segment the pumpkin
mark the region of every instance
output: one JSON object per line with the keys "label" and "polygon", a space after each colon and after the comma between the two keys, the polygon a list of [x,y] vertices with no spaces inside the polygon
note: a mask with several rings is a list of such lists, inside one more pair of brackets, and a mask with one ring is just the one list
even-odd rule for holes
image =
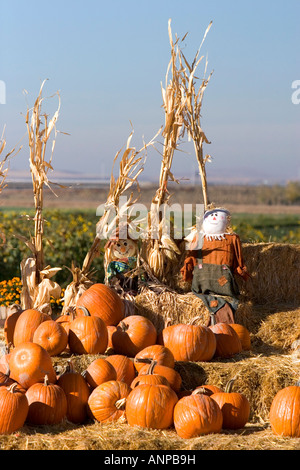
{"label": "pumpkin", "polygon": [[269,416],[271,428],[274,434],[282,436],[293,437],[300,437],[300,381],[293,385],[289,386],[279,390],[273,399],[270,409]]}
{"label": "pumpkin", "polygon": [[164,376],[154,373],[154,368],[157,362],[153,361],[151,365],[149,367],[146,374],[141,374],[136,377],[133,381],[131,385],[132,389],[141,384],[148,384],[165,385],[170,386],[168,380]]}
{"label": "pumpkin", "polygon": [[13,340],[16,323],[18,319],[23,311],[24,310],[16,309],[10,311],[4,323],[4,335],[5,341],[7,345],[12,344],[13,346]]}
{"label": "pumpkin", "polygon": [[38,326],[43,322],[51,318],[46,314],[34,309],[28,309],[23,311],[17,320],[14,331],[13,341],[14,347],[18,346],[23,343],[28,342],[32,342],[34,333]]}
{"label": "pumpkin", "polygon": [[66,331],[61,324],[53,320],[49,320],[40,324],[35,331],[33,337],[33,342],[41,346],[48,352],[50,356],[56,356],[62,353],[66,348],[68,344],[68,335]]}
{"label": "pumpkin", "polygon": [[87,416],[87,406],[88,400],[90,393],[90,389],[88,384],[85,379],[80,373],[76,371],[72,362],[73,361],[69,361],[66,370],[59,377],[57,381],[57,385],[61,387],[65,393],[67,401],[67,409],[66,416],[69,421],[76,424],[82,423],[86,420]]}
{"label": "pumpkin", "polygon": [[221,410],[216,402],[210,397],[195,390],[191,395],[183,397],[177,403],[174,409],[174,426],[177,433],[182,439],[188,439],[212,433],[218,433],[221,431],[222,427],[223,418]]}
{"label": "pumpkin", "polygon": [[94,389],[91,394],[88,401],[88,406],[89,414],[95,419],[100,422],[108,422],[117,421],[121,419],[125,420],[125,406],[127,398],[131,392],[131,388],[126,383],[118,381],[109,381],[104,383],[103,383]]}
{"label": "pumpkin", "polygon": [[215,357],[228,358],[234,356],[242,351],[242,347],[241,342],[238,335],[234,329],[228,324],[224,323],[219,323],[210,326],[211,331],[215,334],[216,340],[216,346]]}
{"label": "pumpkin", "polygon": [[45,375],[43,383],[35,383],[26,391],[26,395],[29,406],[26,422],[33,425],[52,425],[59,424],[66,418],[67,412],[67,401],[64,390],[58,385],[49,382],[47,375]]}
{"label": "pumpkin", "polygon": [[147,347],[142,350],[136,355],[134,359],[134,363],[135,367],[138,372],[142,369],[145,364],[151,364],[154,360],[157,364],[166,366],[174,369],[175,364],[175,360],[173,354],[169,349],[162,345],[155,344]]}
{"label": "pumpkin", "polygon": [[28,411],[28,401],[26,395],[18,390],[16,382],[7,387],[0,387],[0,434],[10,434],[18,430],[24,426],[27,417]]}
{"label": "pumpkin", "polygon": [[80,307],[84,307],[88,309],[91,314],[100,317],[106,325],[116,325],[124,318],[125,310],[124,302],[114,290],[104,284],[99,283],[93,285],[81,295],[76,304],[76,311],[77,315],[83,315],[79,308]]}
{"label": "pumpkin", "polygon": [[216,350],[216,338],[210,329],[206,326],[189,324],[178,324],[169,326],[163,329],[162,336],[163,345],[172,351],[175,361],[186,361],[197,362],[208,361],[212,359]]}
{"label": "pumpkin", "polygon": [[[154,361],[153,363],[153,373],[156,374],[163,376],[167,379],[168,382],[170,387],[177,393],[178,393],[181,388],[182,384],[182,380],[181,376],[178,371],[177,371],[173,368],[158,364]],[[140,370],[139,375],[144,375],[149,373],[149,367],[151,367],[152,367],[150,363],[150,366],[148,365],[144,365],[144,367]]]}
{"label": "pumpkin", "polygon": [[167,429],[173,425],[173,411],[178,399],[176,393],[169,386],[163,385],[140,384],[133,389],[128,396],[126,402],[126,415],[127,421],[130,426],[140,426],[144,428],[155,429]]}
{"label": "pumpkin", "polygon": [[157,335],[157,330],[151,321],[147,318],[140,315],[134,315],[127,317],[117,325],[117,330],[112,335],[112,340],[113,348],[115,353],[125,355],[133,358],[141,351],[145,348],[156,343]]}
{"label": "pumpkin", "polygon": [[85,379],[88,383],[93,389],[103,383],[108,381],[117,380],[117,373],[113,365],[104,358],[98,358],[93,361],[82,374]]}
{"label": "pumpkin", "polygon": [[58,323],[64,328],[67,334],[69,333],[69,328],[70,324],[75,318],[75,314],[71,313],[67,313],[59,316],[54,320]]}
{"label": "pumpkin", "polygon": [[222,392],[212,394],[211,397],[219,406],[222,412],[223,416],[223,428],[232,430],[239,429],[243,428],[249,419],[250,413],[250,404],[246,396],[241,393],[236,392],[232,392],[232,387],[234,383],[234,379],[229,381],[225,388],[226,389]]}
{"label": "pumpkin", "polygon": [[247,351],[251,350],[251,338],[249,330],[244,326],[243,325],[234,323],[235,324],[230,324],[231,328],[233,328],[239,337],[242,346],[242,350]]}
{"label": "pumpkin", "polygon": [[132,360],[126,356],[117,354],[108,356],[105,360],[112,364],[117,374],[117,380],[126,383],[129,387],[136,375],[136,371]]}
{"label": "pumpkin", "polygon": [[70,323],[69,332],[69,347],[71,352],[75,354],[102,354],[106,351],[108,340],[108,335],[107,328],[103,320],[99,317],[90,314],[90,313],[86,308],[82,308],[84,315],[77,317]]}
{"label": "pumpkin", "polygon": [[112,325],[108,325],[107,327],[108,333],[108,340],[107,353],[110,349],[113,353],[114,352],[113,348],[112,337],[113,333],[117,330],[117,326]]}
{"label": "pumpkin", "polygon": [[32,342],[27,342],[15,347],[10,354],[9,367],[10,365],[10,377],[17,382],[24,388],[27,389],[32,385],[38,382],[43,382],[46,374],[48,376],[49,382],[56,383],[56,373],[52,363],[51,357],[47,351],[44,348],[37,344]]}

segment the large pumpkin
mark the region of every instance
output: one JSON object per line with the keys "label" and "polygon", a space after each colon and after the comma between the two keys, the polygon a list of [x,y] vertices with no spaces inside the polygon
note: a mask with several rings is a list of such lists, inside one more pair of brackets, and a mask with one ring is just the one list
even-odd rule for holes
{"label": "large pumpkin", "polygon": [[178,324],[166,327],[162,332],[162,341],[164,346],[171,350],[176,361],[188,361],[195,362],[208,361],[212,359],[216,350],[216,338],[210,329],[206,326],[189,324]]}
{"label": "large pumpkin", "polygon": [[108,342],[108,335],[107,328],[104,322],[100,317],[90,314],[86,308],[82,308],[84,315],[77,317],[70,323],[69,330],[69,347],[72,353],[77,354],[103,354],[106,350]]}
{"label": "large pumpkin", "polygon": [[17,383],[13,383],[8,387],[0,387],[0,434],[10,434],[14,432],[23,427],[28,413],[28,401],[25,394],[18,390]]}
{"label": "large pumpkin", "polygon": [[29,407],[28,413],[26,421],[30,424],[37,425],[53,425],[61,423],[66,418],[67,410],[67,400],[63,390],[58,384],[49,383],[47,376],[45,376],[43,383],[36,383],[29,388],[26,392],[26,396],[28,401]]}
{"label": "large pumpkin", "polygon": [[181,438],[188,439],[211,433],[217,433],[221,432],[223,419],[222,413],[217,403],[210,397],[197,391],[188,396],[181,398],[176,405],[174,409],[174,426],[177,433]]}
{"label": "large pumpkin", "polygon": [[35,331],[33,337],[33,342],[38,344],[44,348],[51,356],[56,356],[62,353],[66,348],[68,344],[68,335],[66,331],[61,324],[51,319],[40,324]]}
{"label": "large pumpkin", "polygon": [[80,373],[76,371],[72,362],[73,361],[69,361],[67,368],[62,375],[58,378],[57,383],[63,390],[65,393],[67,401],[67,411],[66,416],[69,421],[76,424],[82,423],[86,420],[87,416],[87,406],[88,400],[90,393],[90,389],[84,377]]}
{"label": "large pumpkin", "polygon": [[113,348],[115,353],[125,355],[133,358],[141,351],[147,347],[155,344],[157,337],[157,330],[151,321],[147,318],[140,315],[134,315],[127,317],[118,324],[117,329],[112,335],[112,340]]}
{"label": "large pumpkin", "polygon": [[173,354],[169,349],[162,345],[156,344],[147,347],[142,350],[138,353],[136,355],[134,359],[134,363],[135,367],[138,372],[142,369],[145,364],[150,364],[155,360],[156,364],[163,365],[169,367],[174,368],[175,364],[175,360]]}
{"label": "large pumpkin", "polygon": [[286,387],[278,391],[271,404],[269,416],[271,428],[274,434],[282,436],[293,437],[300,437],[300,381],[294,385]]}
{"label": "large pumpkin", "polygon": [[125,406],[127,398],[131,391],[131,388],[126,383],[118,381],[110,381],[102,384],[95,388],[89,397],[88,404],[89,414],[100,422],[108,422],[117,421],[125,417]]}
{"label": "large pumpkin", "polygon": [[76,312],[78,315],[82,315],[82,311],[78,307],[84,307],[88,309],[91,315],[94,315],[100,317],[106,325],[116,325],[124,318],[125,312],[125,308],[123,300],[119,296],[113,289],[101,283],[98,283],[93,285],[83,293],[76,303]]}
{"label": "large pumpkin", "polygon": [[239,429],[243,428],[249,419],[250,413],[250,404],[246,396],[241,393],[237,392],[232,392],[232,387],[235,380],[230,380],[226,386],[224,391],[222,392],[212,394],[211,397],[219,406],[222,412],[223,416],[223,428],[232,430]]}
{"label": "large pumpkin", "polygon": [[242,351],[242,347],[241,342],[238,335],[234,329],[228,324],[224,323],[217,323],[217,324],[210,326],[211,331],[215,334],[216,340],[216,346],[215,357],[228,358],[234,356]]}
{"label": "large pumpkin", "polygon": [[130,426],[140,426],[144,428],[155,429],[166,429],[172,426],[173,422],[173,411],[178,399],[176,393],[169,386],[161,385],[142,384],[135,387],[130,393],[126,401],[126,415],[127,421]]}
{"label": "large pumpkin", "polygon": [[23,343],[33,341],[33,337],[34,333],[37,328],[41,323],[50,319],[50,317],[44,313],[41,312],[35,309],[28,309],[24,310],[18,318],[15,325],[13,340],[13,343],[15,347]]}
{"label": "large pumpkin", "polygon": [[38,382],[43,382],[46,374],[50,383],[56,383],[56,374],[52,362],[51,357],[47,351],[38,344],[31,342],[27,342],[15,347],[10,354],[9,364],[10,370],[10,377],[17,382],[24,388],[27,389],[32,385]]}

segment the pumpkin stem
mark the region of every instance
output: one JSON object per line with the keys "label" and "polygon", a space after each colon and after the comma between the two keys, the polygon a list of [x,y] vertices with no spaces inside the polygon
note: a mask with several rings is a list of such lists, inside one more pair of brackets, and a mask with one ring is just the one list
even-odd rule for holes
{"label": "pumpkin stem", "polygon": [[45,375],[44,380],[44,385],[47,386],[49,385],[49,380],[48,375]]}
{"label": "pumpkin stem", "polygon": [[78,309],[82,310],[84,312],[84,316],[91,316],[90,312],[89,311],[86,307],[82,306],[79,306]]}
{"label": "pumpkin stem", "polygon": [[18,384],[19,383],[15,382],[8,387],[7,386],[7,390],[11,393],[15,393],[16,391],[17,386],[18,388]]}
{"label": "pumpkin stem", "polygon": [[227,383],[224,391],[226,392],[224,393],[231,393],[233,385],[236,379],[237,378],[234,378],[230,380],[229,379],[228,383]]}
{"label": "pumpkin stem", "polygon": [[128,324],[127,324],[123,321],[121,321],[119,325],[119,326],[122,331],[123,332],[127,331],[129,327]]}
{"label": "pumpkin stem", "polygon": [[147,371],[147,376],[148,374],[151,375],[154,373],[154,369],[157,364],[157,361],[153,360],[151,360],[151,362]]}
{"label": "pumpkin stem", "polygon": [[192,394],[193,395],[201,394],[202,395],[210,396],[214,393],[211,390],[207,389],[204,387],[199,387],[193,391]]}
{"label": "pumpkin stem", "polygon": [[115,407],[119,410],[123,410],[125,409],[126,399],[127,398],[122,398],[124,399],[121,399],[117,401],[116,400]]}

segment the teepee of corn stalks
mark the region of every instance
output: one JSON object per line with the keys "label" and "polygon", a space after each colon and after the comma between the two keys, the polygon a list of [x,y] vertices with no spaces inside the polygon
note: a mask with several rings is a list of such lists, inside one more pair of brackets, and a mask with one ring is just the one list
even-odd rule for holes
{"label": "teepee of corn stalks", "polygon": [[172,37],[171,24],[170,19],[168,25],[168,30],[171,49],[171,58],[167,70],[165,82],[165,89],[162,85],[163,106],[165,113],[165,122],[162,134],[164,138],[162,159],[159,183],[158,189],[152,201],[149,215],[148,226],[148,238],[143,247],[143,256],[154,276],[161,282],[169,282],[171,277],[172,266],[178,263],[178,256],[181,252],[172,238],[172,234],[168,233],[169,225],[166,226],[163,210],[163,206],[168,204],[170,197],[167,186],[169,181],[178,182],[175,178],[171,170],[175,150],[178,150],[178,143],[182,134],[183,128],[183,110],[185,106],[185,97],[180,82],[180,72],[177,65],[178,61],[178,39],[174,42]]}
{"label": "teepee of corn stalks", "polygon": [[196,78],[195,74],[199,65],[203,59],[203,56],[199,57],[200,50],[212,25],[212,21],[207,28],[200,46],[192,63],[190,65],[181,50],[179,54],[180,66],[180,81],[184,94],[186,98],[182,116],[189,138],[193,140],[202,186],[203,200],[205,210],[207,210],[210,203],[208,195],[208,191],[206,171],[206,163],[210,161],[211,159],[210,155],[204,155],[203,146],[205,144],[210,144],[201,126],[201,112],[204,93],[207,86],[212,75],[212,72],[206,79],[205,77],[207,70],[207,61],[206,59],[204,76],[197,91],[195,82]]}
{"label": "teepee of corn stalks", "polygon": [[[33,308],[51,315],[52,311],[50,302],[51,297],[58,299],[61,294],[61,287],[51,279],[61,268],[52,268],[44,263],[44,220],[43,216],[44,194],[45,185],[52,190],[48,175],[49,170],[53,170],[52,165],[52,159],[57,135],[56,124],[59,116],[60,106],[60,97],[58,92],[58,109],[49,121],[47,114],[42,114],[42,107],[43,99],[42,94],[46,79],[42,84],[37,98],[32,109],[28,107],[25,120],[27,129],[29,144],[29,162],[33,188],[35,215],[33,219],[34,223],[34,234],[29,240],[16,234],[17,237],[24,242],[31,251],[31,256],[21,261],[21,276],[22,282],[21,303],[22,309],[28,309]],[[46,151],[48,142],[52,133],[54,134],[50,156],[47,160]]]}
{"label": "teepee of corn stalks", "polygon": [[[120,156],[123,149],[119,150],[114,157],[109,190],[103,213],[96,226],[96,235],[90,249],[86,255],[81,268],[76,268],[74,264],[71,269],[73,276],[72,282],[67,286],[64,296],[64,303],[62,314],[73,313],[78,299],[82,294],[86,290],[93,284],[93,278],[94,272],[91,268],[93,261],[100,254],[101,242],[115,236],[120,223],[125,220],[127,225],[126,229],[131,226],[130,217],[130,208],[136,203],[139,198],[140,189],[138,181],[138,178],[144,170],[147,149],[150,145],[154,145],[155,139],[159,132],[156,135],[149,143],[144,145],[139,151],[131,145],[133,130],[127,141],[126,147],[121,157]],[[104,254],[104,268],[106,274],[107,268],[110,261],[110,251],[108,247]],[[113,173],[115,163],[120,157],[119,174],[116,180]],[[135,184],[139,195],[134,196],[134,191],[130,192],[129,197],[124,197],[124,201],[120,199],[126,192],[130,191]],[[104,282],[107,283],[106,275]]]}

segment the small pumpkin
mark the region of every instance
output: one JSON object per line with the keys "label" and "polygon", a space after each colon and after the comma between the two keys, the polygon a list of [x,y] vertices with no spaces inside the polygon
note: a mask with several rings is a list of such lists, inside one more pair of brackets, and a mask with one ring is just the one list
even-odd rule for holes
{"label": "small pumpkin", "polygon": [[124,318],[125,310],[124,302],[117,293],[117,292],[104,284],[98,283],[93,285],[89,288],[81,295],[76,304],[76,312],[79,316],[83,314],[79,307],[84,307],[88,309],[91,315],[94,315],[100,317],[106,325],[116,325]]}
{"label": "small pumpkin", "polygon": [[18,306],[16,306],[13,310],[12,307],[4,323],[4,335],[5,341],[7,345],[11,344],[13,345],[14,330],[15,330],[16,323],[18,319],[23,311],[22,309],[18,308]]}
{"label": "small pumpkin", "polygon": [[82,423],[86,420],[87,416],[87,406],[88,400],[90,393],[90,389],[84,377],[80,373],[76,371],[73,362],[69,360],[66,369],[59,377],[57,381],[57,385],[61,387],[65,393],[67,401],[67,411],[66,416],[69,421],[76,424]]}
{"label": "small pumpkin", "polygon": [[44,348],[37,344],[32,342],[27,342],[15,347],[10,354],[9,364],[10,368],[10,377],[17,382],[24,388],[27,389],[34,384],[38,382],[43,382],[45,375],[47,375],[50,383],[56,383],[56,373],[52,363],[51,357],[47,351]]}
{"label": "small pumpkin", "polygon": [[228,324],[224,323],[218,323],[209,327],[214,334],[216,339],[216,346],[215,357],[229,358],[242,351],[242,347],[241,342],[238,335],[234,329]]}
{"label": "small pumpkin", "polygon": [[182,380],[181,376],[178,371],[177,371],[173,368],[158,364],[154,361],[153,360],[153,364],[148,365],[144,365],[144,367],[140,370],[139,375],[145,375],[149,374],[149,368],[153,367],[153,373],[162,376],[166,378],[170,387],[177,393],[178,393],[181,388],[182,384]]}
{"label": "small pumpkin", "polygon": [[132,360],[126,356],[118,354],[113,354],[115,355],[108,356],[105,360],[109,362],[114,368],[117,374],[117,380],[126,383],[129,387],[136,375],[136,371]]}
{"label": "small pumpkin", "polygon": [[117,330],[112,335],[112,344],[115,353],[125,355],[133,358],[141,351],[147,347],[155,344],[157,337],[157,330],[151,321],[147,318],[140,315],[131,315],[120,322],[117,326]]}
{"label": "small pumpkin", "polygon": [[34,333],[38,326],[43,322],[49,320],[49,316],[46,314],[39,311],[35,309],[28,309],[23,311],[17,320],[14,331],[13,341],[13,345],[16,347],[23,343],[28,342],[32,342]]}
{"label": "small pumpkin", "polygon": [[24,426],[28,413],[29,406],[28,401],[26,395],[18,390],[17,383],[13,383],[8,387],[0,387],[0,434],[10,434],[18,430]]}
{"label": "small pumpkin", "polygon": [[86,307],[80,307],[83,311],[85,315],[77,317],[70,323],[69,332],[69,347],[71,352],[75,354],[102,354],[106,351],[108,340],[108,335],[107,328],[104,322],[101,318],[91,314]]}
{"label": "small pumpkin", "polygon": [[35,331],[33,337],[33,342],[41,346],[48,352],[50,356],[57,356],[61,354],[66,348],[68,344],[68,335],[66,331],[61,324],[53,320],[49,320],[40,324]]}
{"label": "small pumpkin", "polygon": [[191,395],[183,397],[179,400],[174,409],[174,426],[177,433],[182,439],[188,439],[212,433],[218,433],[222,430],[223,416],[221,410],[217,403],[210,397],[198,391],[194,391]]}
{"label": "small pumpkin", "polygon": [[53,425],[61,423],[66,418],[67,412],[67,401],[64,390],[58,385],[49,382],[47,375],[45,375],[43,383],[34,383],[26,392],[26,396],[28,401],[29,407],[28,413],[26,421],[30,424],[35,425]]}
{"label": "small pumpkin", "polygon": [[111,381],[113,380],[117,380],[117,373],[114,367],[110,362],[103,358],[97,358],[92,362],[82,374],[87,382],[93,389],[105,382]]}
{"label": "small pumpkin", "polygon": [[126,401],[131,391],[131,389],[126,383],[118,381],[108,381],[100,385],[93,390],[89,398],[88,403],[89,414],[99,422],[108,422],[117,421],[121,419],[125,420],[125,411]]}
{"label": "small pumpkin", "polygon": [[148,384],[165,385],[170,386],[169,382],[168,381],[164,376],[154,373],[154,368],[157,362],[153,361],[148,370],[146,374],[141,374],[136,377],[131,384],[132,389],[141,384]]}
{"label": "small pumpkin", "polygon": [[172,352],[166,347],[162,345],[155,344],[147,347],[142,350],[138,353],[136,355],[134,359],[134,364],[138,373],[142,369],[145,364],[150,364],[155,360],[156,364],[163,365],[174,369],[175,364],[175,360]]}
{"label": "small pumpkin", "polygon": [[269,416],[271,428],[274,434],[281,436],[299,438],[300,436],[300,381],[293,385],[289,386],[279,390],[273,399],[270,409]]}
{"label": "small pumpkin", "polygon": [[178,324],[176,325],[170,325],[163,329],[161,337],[164,346],[171,350],[176,361],[188,361],[195,362],[210,361],[214,356],[216,349],[216,340],[215,336],[209,328],[201,325],[187,324]]}
{"label": "small pumpkin", "polygon": [[250,351],[251,349],[251,336],[249,330],[244,326],[240,324],[234,323],[235,324],[230,324],[231,328],[233,328],[237,334],[240,340],[242,346],[242,350],[246,351]]}
{"label": "small pumpkin", "polygon": [[233,379],[228,382],[223,392],[215,393],[210,396],[219,406],[222,412],[223,416],[223,428],[226,429],[231,429],[231,430],[243,428],[249,419],[250,413],[250,404],[247,398],[244,394],[237,392],[232,392],[232,388],[235,380]]}
{"label": "small pumpkin", "polygon": [[131,391],[126,401],[126,415],[127,421],[130,426],[139,426],[150,429],[165,429],[170,428],[173,424],[173,411],[178,399],[176,394],[173,389],[166,385],[140,384]]}

